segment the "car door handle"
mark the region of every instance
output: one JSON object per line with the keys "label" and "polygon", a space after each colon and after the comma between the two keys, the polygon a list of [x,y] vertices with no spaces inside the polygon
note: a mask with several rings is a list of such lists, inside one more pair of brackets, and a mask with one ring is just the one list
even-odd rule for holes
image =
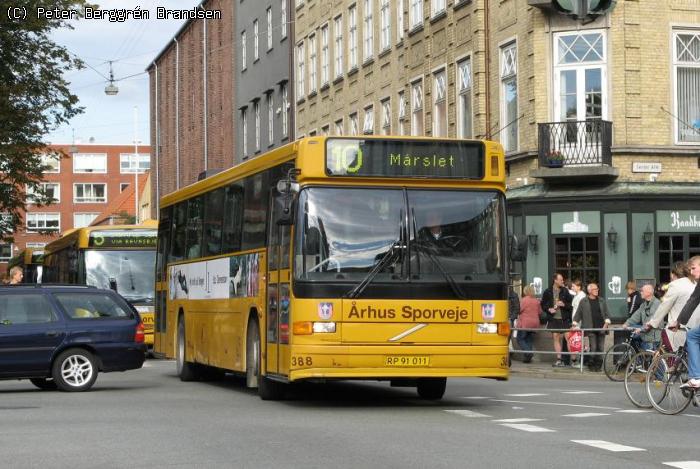
{"label": "car door handle", "polygon": [[59,332],[57,331],[47,331],[45,335],[51,337],[55,337],[59,335]]}

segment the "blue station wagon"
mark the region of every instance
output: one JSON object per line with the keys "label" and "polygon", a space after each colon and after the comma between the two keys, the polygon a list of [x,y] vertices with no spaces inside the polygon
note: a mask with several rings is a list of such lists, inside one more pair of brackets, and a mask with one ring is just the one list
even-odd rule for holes
{"label": "blue station wagon", "polygon": [[122,371],[141,368],[145,359],[144,326],[136,310],[114,291],[82,286],[8,285],[0,287],[0,379],[28,379],[36,386],[42,389],[58,389],[71,392],[85,391],[91,388],[100,372]]}

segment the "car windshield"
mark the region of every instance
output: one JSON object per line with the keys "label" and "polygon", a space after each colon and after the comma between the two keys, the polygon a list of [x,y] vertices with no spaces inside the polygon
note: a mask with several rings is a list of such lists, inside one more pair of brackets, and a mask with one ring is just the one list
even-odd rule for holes
{"label": "car windshield", "polygon": [[504,281],[503,243],[504,197],[495,191],[478,191],[347,188],[307,188],[300,193],[295,244],[295,277],[300,280],[318,281],[363,280],[381,260],[389,261],[371,279],[383,282],[435,282]]}
{"label": "car windshield", "polygon": [[134,304],[153,304],[154,288],[155,250],[87,250],[85,254],[86,284],[101,288],[110,289],[116,281],[117,292]]}

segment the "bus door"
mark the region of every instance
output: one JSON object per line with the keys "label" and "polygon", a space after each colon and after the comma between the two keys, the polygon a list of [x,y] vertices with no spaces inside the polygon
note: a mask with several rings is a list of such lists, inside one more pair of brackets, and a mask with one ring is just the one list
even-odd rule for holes
{"label": "bus door", "polygon": [[284,208],[284,197],[273,188],[270,195],[268,259],[267,292],[267,319],[266,323],[267,351],[266,370],[272,374],[288,375],[290,358],[289,349],[290,325],[289,309],[290,299],[290,240],[291,226],[279,226],[277,222]]}

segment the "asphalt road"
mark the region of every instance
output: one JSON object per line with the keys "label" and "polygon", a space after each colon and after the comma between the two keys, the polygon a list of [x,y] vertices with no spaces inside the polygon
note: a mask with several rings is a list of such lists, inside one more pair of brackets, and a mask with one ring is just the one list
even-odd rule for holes
{"label": "asphalt road", "polygon": [[508,382],[471,379],[448,380],[447,396],[437,403],[418,399],[413,388],[391,388],[387,383],[351,382],[297,386],[287,401],[263,402],[238,379],[232,377],[220,382],[182,383],[174,376],[174,362],[153,360],[142,370],[100,375],[92,392],[75,394],[37,390],[27,381],[0,381],[0,466],[4,468],[85,468],[238,467],[408,468],[412,467],[547,468],[667,467],[700,468],[698,429],[700,410],[692,406],[679,416],[663,416],[652,410],[639,412],[627,401],[621,383],[528,378],[515,376]]}

